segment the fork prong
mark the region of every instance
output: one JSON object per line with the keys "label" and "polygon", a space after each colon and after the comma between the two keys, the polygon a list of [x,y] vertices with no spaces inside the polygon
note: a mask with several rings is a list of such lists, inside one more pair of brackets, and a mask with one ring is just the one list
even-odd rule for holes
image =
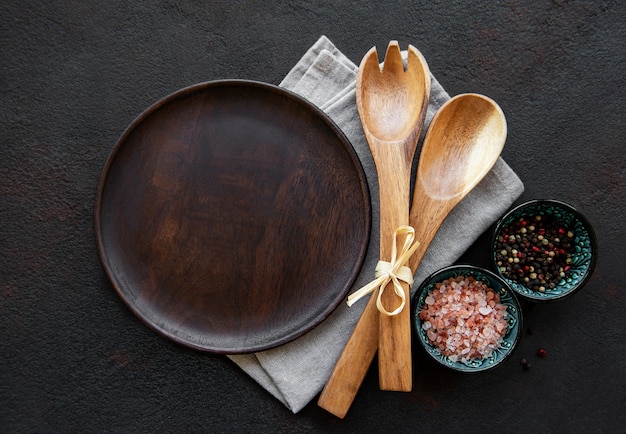
{"label": "fork prong", "polygon": [[375,70],[377,69],[380,73],[381,68],[379,62],[376,47],[372,47],[364,57],[359,68],[359,73],[361,74],[365,71],[370,69]]}
{"label": "fork prong", "polygon": [[413,68],[417,68],[424,69],[424,73],[428,73],[427,67],[427,63],[425,59],[419,50],[413,46],[409,44],[407,52],[407,66],[406,71]]}
{"label": "fork prong", "polygon": [[405,71],[401,53],[399,45],[397,41],[390,41],[388,45],[384,61],[383,70],[384,71],[394,72],[397,73]]}

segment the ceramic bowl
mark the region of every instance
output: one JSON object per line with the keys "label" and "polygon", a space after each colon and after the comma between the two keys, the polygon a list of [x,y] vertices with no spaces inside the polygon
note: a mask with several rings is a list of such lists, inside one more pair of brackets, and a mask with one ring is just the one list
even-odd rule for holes
{"label": "ceramic bowl", "polygon": [[[412,320],[419,344],[431,358],[440,364],[453,370],[465,373],[472,373],[484,371],[495,368],[504,362],[513,352],[520,339],[523,326],[522,313],[518,300],[509,286],[502,278],[488,270],[468,265],[456,265],[439,270],[426,279],[420,286],[415,293],[412,300]],[[500,297],[500,303],[506,307],[506,327],[500,345],[485,357],[479,357],[466,360],[461,360],[457,357],[442,354],[440,349],[430,341],[427,331],[419,314],[427,302],[427,298],[436,287],[437,283],[460,276],[465,277],[472,277],[476,280],[484,283]]]}
{"label": "ceramic bowl", "polygon": [[[505,280],[521,298],[534,302],[548,302],[560,300],[572,295],[582,288],[589,279],[594,269],[597,256],[597,243],[595,234],[589,221],[573,207],[560,201],[550,200],[535,200],[521,204],[508,212],[497,223],[493,236],[491,258],[496,273]],[[502,241],[505,237],[515,243],[510,237],[514,234],[518,234],[519,224],[525,221],[528,228],[534,223],[537,216],[540,216],[543,222],[553,222],[560,232],[556,240],[560,243],[567,241],[568,245],[564,249],[555,242],[553,247],[554,236],[546,234],[546,239],[540,242],[549,243],[545,246],[526,237],[529,246],[521,248],[517,253],[520,262],[516,264],[518,269],[512,269],[510,264],[503,260]],[[551,247],[557,254],[550,260],[564,270],[556,274],[556,265],[536,262],[541,258],[546,258],[548,252],[546,247]],[[542,273],[549,273],[553,275],[547,284],[538,283],[538,276],[529,274],[537,269]],[[535,234],[538,228],[533,228]],[[532,253],[533,247],[536,253]]]}

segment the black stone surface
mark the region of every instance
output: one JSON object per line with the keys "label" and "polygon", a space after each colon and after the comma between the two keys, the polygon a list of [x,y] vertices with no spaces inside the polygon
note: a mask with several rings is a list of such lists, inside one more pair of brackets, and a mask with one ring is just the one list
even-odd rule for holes
{"label": "black stone surface", "polygon": [[[4,0],[0,5],[0,393],[0,430],[4,432],[415,432],[622,432],[626,424],[626,289],[624,219],[626,196],[626,108],[625,73],[626,9],[621,1],[499,1],[495,2],[403,1],[157,1],[153,2]],[[497,370],[474,376],[456,374],[435,365],[416,349],[414,360],[414,391],[410,393],[379,392],[375,367],[370,371],[346,419],[339,420],[312,404],[294,416],[225,357],[198,353],[165,340],[141,324],[120,301],[106,277],[97,256],[93,228],[93,207],[98,179],[109,152],[128,124],[151,103],[175,90],[201,81],[242,77],[276,84],[323,33],[357,64],[371,46],[385,47],[390,39],[419,47],[434,74],[451,95],[476,91],[496,99],[508,117],[509,135],[503,156],[525,182],[526,190],[521,199],[550,198],[568,202],[583,212],[595,226],[601,253],[592,279],[580,293],[561,303],[525,307],[527,332],[514,356]],[[488,234],[484,234],[460,261],[487,266]],[[526,371],[518,361],[524,357],[533,366]],[[548,352],[544,359],[535,354],[540,346]]]}

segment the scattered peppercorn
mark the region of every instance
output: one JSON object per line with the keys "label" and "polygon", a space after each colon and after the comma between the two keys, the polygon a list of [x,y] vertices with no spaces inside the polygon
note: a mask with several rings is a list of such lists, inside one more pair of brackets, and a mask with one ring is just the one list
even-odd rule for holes
{"label": "scattered peppercorn", "polygon": [[547,351],[545,349],[541,348],[539,350],[538,348],[537,354],[539,357],[544,358],[547,356]]}
{"label": "scattered peppercorn", "polygon": [[530,362],[525,358],[521,358],[520,360],[520,364],[521,364],[524,371],[529,370],[531,366]]}
{"label": "scattered peppercorn", "polygon": [[567,277],[571,267],[571,257],[574,249],[572,232],[567,230],[555,219],[550,216],[535,215],[534,217],[523,217],[503,229],[496,241],[496,262],[501,273],[506,277],[521,284],[534,291],[545,292],[555,288],[561,280]]}

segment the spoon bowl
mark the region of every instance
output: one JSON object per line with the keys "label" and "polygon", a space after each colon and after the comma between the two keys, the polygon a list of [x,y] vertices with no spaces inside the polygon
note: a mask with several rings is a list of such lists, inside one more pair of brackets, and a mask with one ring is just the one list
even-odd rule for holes
{"label": "spoon bowl", "polygon": [[493,100],[478,94],[461,94],[448,101],[445,109],[438,112],[432,122],[420,154],[417,173],[417,182],[428,196],[440,200],[450,200],[457,196],[462,197],[474,187],[493,166],[502,149],[507,132],[506,120],[501,109]]}
{"label": "spoon bowl", "polygon": [[414,274],[427,249],[442,223],[450,212],[484,177],[491,169],[499,157],[506,141],[507,131],[506,119],[501,109],[495,101],[483,95],[472,93],[458,95],[449,100],[437,111],[430,124],[424,139],[419,159],[409,221],[415,230],[415,235],[420,244],[408,263]]}

